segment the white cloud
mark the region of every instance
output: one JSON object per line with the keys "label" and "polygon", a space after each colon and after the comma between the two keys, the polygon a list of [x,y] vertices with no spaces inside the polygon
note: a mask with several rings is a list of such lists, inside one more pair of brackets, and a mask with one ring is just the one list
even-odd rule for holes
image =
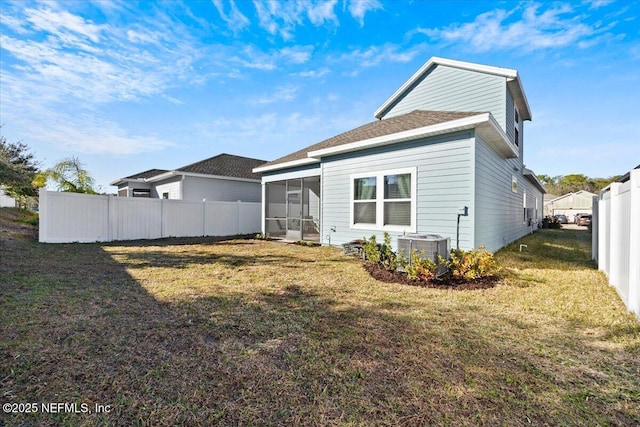
{"label": "white cloud", "polygon": [[259,25],[268,32],[273,35],[278,35],[285,40],[290,40],[293,36],[293,32],[297,26],[303,25],[305,21],[305,16],[313,26],[319,26],[327,24],[339,25],[338,19],[334,10],[338,0],[319,0],[315,1],[309,0],[282,1],[262,0],[253,0],[259,20]]}
{"label": "white cloud", "polygon": [[586,2],[590,4],[590,9],[597,9],[608,5],[614,2],[615,0],[589,0]]}
{"label": "white cloud", "polygon": [[221,0],[213,0],[213,3],[221,17],[227,24],[232,31],[236,33],[250,25],[250,22],[248,18],[240,12],[233,0],[229,0],[230,11],[227,14],[224,9],[225,3]]}
{"label": "white cloud", "polygon": [[380,10],[384,9],[381,3],[377,0],[351,0],[349,4],[348,9],[351,14],[360,24],[362,27],[364,24],[364,17],[367,12],[371,11]]}
{"label": "white cloud", "polygon": [[249,102],[252,104],[269,104],[277,102],[286,102],[294,100],[300,87],[294,86],[284,86],[276,88],[274,92],[262,97],[258,98]]}
{"label": "white cloud", "polygon": [[331,71],[327,68],[322,68],[318,70],[309,70],[298,73],[297,75],[301,77],[315,78],[319,78],[324,76],[330,73]]}
{"label": "white cloud", "polygon": [[582,43],[586,46],[586,41],[609,29],[607,28],[598,28],[597,24],[593,26],[581,22],[581,16],[576,16],[569,5],[561,5],[555,4],[547,10],[541,10],[543,5],[534,3],[525,7],[520,16],[516,16],[518,8],[508,11],[500,9],[478,15],[473,22],[461,24],[454,24],[442,29],[425,29],[419,28],[411,33],[422,33],[435,40],[451,43],[461,43],[469,45],[473,50],[482,52],[497,49],[520,49],[526,51],[562,47]]}
{"label": "white cloud", "polygon": [[372,46],[363,50],[357,49],[340,57],[341,61],[345,60],[354,62],[363,67],[370,67],[375,66],[381,63],[389,63],[398,62],[402,63],[409,62],[423,51],[424,45],[416,45],[409,49],[407,49],[401,46],[392,44],[386,44],[381,46]]}

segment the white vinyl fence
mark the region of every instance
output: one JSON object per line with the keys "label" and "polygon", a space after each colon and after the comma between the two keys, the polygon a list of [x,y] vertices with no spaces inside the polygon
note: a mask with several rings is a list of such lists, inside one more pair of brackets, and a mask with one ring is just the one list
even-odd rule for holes
{"label": "white vinyl fence", "polygon": [[598,234],[594,239],[593,256],[598,262],[598,268],[607,274],[610,285],[614,286],[628,309],[640,320],[640,169],[631,170],[629,181],[622,183],[614,183],[600,192],[597,203],[597,214],[594,209],[594,232]]}
{"label": "white vinyl fence", "polygon": [[257,233],[261,231],[261,203],[243,202],[193,201],[135,198],[55,192],[41,190],[39,198],[40,221],[39,230],[39,241],[47,243],[92,242],[145,239],[153,239],[167,237],[226,236]]}

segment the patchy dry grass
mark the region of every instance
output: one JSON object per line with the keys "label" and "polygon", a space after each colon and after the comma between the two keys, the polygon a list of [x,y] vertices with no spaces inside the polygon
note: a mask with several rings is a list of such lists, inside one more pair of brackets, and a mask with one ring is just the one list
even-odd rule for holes
{"label": "patchy dry grass", "polygon": [[1,414],[8,425],[401,425],[633,425],[640,423],[640,328],[589,259],[588,233],[565,230],[545,230],[522,241],[529,247],[521,254],[515,244],[496,255],[504,268],[504,278],[492,289],[457,292],[373,281],[357,259],[343,257],[337,248],[307,247],[252,240],[217,241],[198,239],[120,244],[44,245],[29,241],[0,242],[0,376],[3,402],[68,402],[110,405],[110,413]]}

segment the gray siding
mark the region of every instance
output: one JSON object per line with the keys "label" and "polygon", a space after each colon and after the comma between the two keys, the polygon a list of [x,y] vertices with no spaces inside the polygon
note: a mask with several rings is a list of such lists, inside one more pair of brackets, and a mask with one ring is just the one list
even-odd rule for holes
{"label": "gray siding", "polygon": [[402,98],[385,114],[386,118],[408,113],[417,109],[428,110],[453,111],[491,112],[495,119],[503,128],[507,132],[505,109],[506,97],[506,79],[503,77],[439,65],[429,72],[411,88],[409,92]]}
{"label": "gray siding", "polygon": [[[475,213],[475,247],[483,246],[492,252],[530,232],[531,228],[523,221],[523,193],[527,192],[527,207],[535,209],[536,197],[541,204],[542,194],[523,176],[521,163],[520,159],[504,159],[497,153],[480,137],[476,135],[475,154]],[[515,194],[511,189],[513,175],[517,176],[518,188]]]}
{"label": "gray siding", "polygon": [[[375,234],[380,242],[384,231],[372,229],[368,230],[350,228],[350,175],[360,173],[384,171],[412,167],[417,167],[417,232],[428,233],[435,233],[451,238],[451,244],[455,247],[457,212],[464,206],[470,206],[473,201],[472,179],[473,175],[473,132],[460,132],[455,134],[431,138],[324,159],[322,169],[322,242],[326,244],[330,235],[332,245],[337,245]],[[473,229],[471,221],[462,220],[460,231],[460,246],[467,249],[472,247]],[[399,232],[390,232],[392,243],[396,247],[396,238]]]}
{"label": "gray siding", "polygon": [[183,183],[183,200],[193,200],[200,201],[204,199],[211,201],[228,201],[261,202],[262,196],[261,187],[260,183],[198,177],[185,176]]}

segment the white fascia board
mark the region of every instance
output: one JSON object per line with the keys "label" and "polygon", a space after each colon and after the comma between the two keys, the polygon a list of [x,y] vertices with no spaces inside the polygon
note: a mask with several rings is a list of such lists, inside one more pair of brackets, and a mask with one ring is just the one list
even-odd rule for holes
{"label": "white fascia board", "polygon": [[[507,137],[492,117],[490,113],[480,113],[480,114],[439,124],[427,126],[415,129],[382,136],[324,149],[308,152],[309,157],[320,158],[326,156],[356,151],[406,141],[448,133],[466,130],[479,127],[486,123],[494,123],[497,131],[502,132],[502,135],[497,135],[494,139],[504,138],[504,142],[508,141]],[[489,125],[489,130],[495,126]]]}
{"label": "white fascia board", "polygon": [[519,153],[518,147],[513,144],[502,128],[496,121],[491,114],[487,113],[489,117],[486,121],[476,126],[476,130],[483,138],[489,144],[500,154],[505,158],[514,158],[518,157]]}
{"label": "white fascia board", "polygon": [[514,101],[517,105],[520,117],[524,120],[532,121],[532,116],[526,95],[522,86],[520,78],[516,76],[516,78],[508,79],[507,84],[511,91],[514,97]]}
{"label": "white fascia board", "polygon": [[[496,75],[504,77],[508,79],[518,79],[518,74],[516,70],[478,64],[437,57],[432,57],[415,73],[390,97],[375,111],[374,116],[379,119],[383,116],[385,111],[410,87],[425,73],[433,66],[438,65],[442,65],[462,69]],[[528,104],[527,109],[528,112]]]}
{"label": "white fascia board", "polygon": [[176,171],[171,171],[158,175],[152,177],[147,179],[146,182],[155,182],[163,180],[174,176],[191,177],[195,177],[213,179],[248,182],[257,183],[262,182],[258,179],[253,179],[237,177],[223,176],[207,174],[188,172],[180,171],[174,170]]}
{"label": "white fascia board", "polygon": [[165,179],[169,178],[176,175],[176,171],[170,171],[145,179],[145,182],[154,182]]}
{"label": "white fascia board", "polygon": [[540,189],[543,194],[547,193],[542,184],[538,179],[535,173],[531,170],[527,168],[524,168],[524,174],[525,178],[528,178],[530,182],[536,186]]}
{"label": "white fascia board", "polygon": [[212,179],[216,179],[233,181],[248,182],[255,183],[259,183],[262,181],[259,179],[243,178],[241,177],[225,176],[188,172],[176,171],[177,174],[190,177],[196,177]]}
{"label": "white fascia board", "polygon": [[259,173],[288,168],[307,165],[320,162],[321,161],[310,156],[309,157],[302,159],[295,160],[287,162],[279,163],[271,165],[257,167],[252,170],[255,173]]}
{"label": "white fascia board", "polygon": [[119,179],[110,183],[109,185],[112,186],[118,186],[118,185],[130,182],[145,182],[147,181],[143,178],[136,178],[132,179],[122,178],[120,179]]}

